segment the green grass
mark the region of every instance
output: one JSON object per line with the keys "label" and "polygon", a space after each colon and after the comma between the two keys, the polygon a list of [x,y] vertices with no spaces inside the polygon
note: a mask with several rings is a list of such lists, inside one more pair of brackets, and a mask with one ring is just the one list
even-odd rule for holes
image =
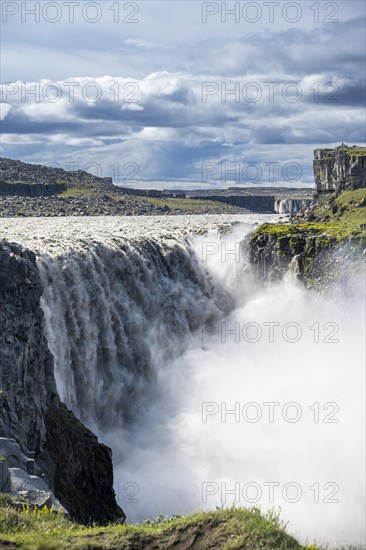
{"label": "green grass", "polygon": [[70,549],[85,550],[107,550],[163,548],[175,548],[179,550],[189,547],[188,542],[197,536],[205,537],[208,546],[220,550],[237,550],[241,549],[256,550],[268,549],[295,550],[317,550],[317,546],[302,546],[290,535],[286,532],[286,527],[277,514],[272,511],[264,514],[258,508],[218,510],[205,513],[201,512],[188,516],[158,517],[156,521],[132,525],[121,525],[113,524],[106,527],[85,527],[69,521],[61,514],[56,514],[46,509],[33,511],[25,504],[22,510],[13,508],[10,498],[0,498],[0,542],[17,543],[20,548],[30,550],[66,550]]}
{"label": "green grass", "polygon": [[[293,222],[274,224],[264,224],[255,230],[250,239],[250,248],[253,260],[260,265],[264,272],[274,277],[279,276],[289,269],[301,279],[307,287],[325,290],[332,287],[342,276],[343,284],[354,278],[354,269],[362,270],[361,261],[362,253],[366,243],[366,189],[342,192],[339,196],[335,194],[322,196],[316,206],[310,212],[293,217]],[[342,266],[335,262],[333,252],[339,249],[343,259]],[[296,256],[296,261],[291,263]]]}
{"label": "green grass", "polygon": [[59,196],[64,197],[82,197],[91,196],[95,194],[96,193],[96,189],[90,188],[82,188],[68,187],[67,189],[62,192]]}
{"label": "green grass", "polygon": [[365,229],[361,229],[361,225],[366,224],[366,189],[362,188],[351,191],[345,191],[337,197],[333,196],[321,203],[313,211],[314,216],[319,219],[326,219],[325,223],[336,227],[337,236],[338,240],[348,236],[362,237],[366,237]]}
{"label": "green grass", "polygon": [[271,511],[264,513],[258,508],[242,508],[220,509],[210,512],[200,512],[187,516],[174,516],[165,518],[161,515],[154,521],[128,525],[112,524],[105,527],[90,526],[86,527],[67,520],[61,513],[56,514],[45,508],[41,510],[31,510],[26,502],[21,509],[14,508],[12,498],[5,495],[0,495],[0,547],[13,548],[12,543],[25,550],[137,550],[168,549],[183,550],[192,547],[192,541],[199,540],[199,548],[214,548],[220,550],[332,550],[327,546],[319,546],[315,543],[302,545],[288,533],[278,513]]}
{"label": "green grass", "polygon": [[[220,202],[180,198],[158,198],[133,195],[132,198],[142,204],[142,205],[147,203],[162,207],[166,206],[172,210],[177,210],[193,212],[199,212],[206,210],[229,208],[229,205]],[[88,197],[98,193],[98,189],[88,188],[77,188],[69,187],[58,196],[64,197]],[[106,193],[105,194],[116,201],[123,200],[124,196],[119,193]]]}
{"label": "green grass", "polygon": [[346,238],[366,239],[366,229],[360,226],[366,223],[366,189],[362,188],[354,191],[346,191],[338,196],[328,197],[324,201],[320,201],[316,208],[313,211],[314,221],[307,221],[296,223],[270,224],[264,224],[257,228],[252,235],[252,240],[259,236],[274,235],[278,237],[287,236],[302,236],[306,237],[312,235],[317,236],[324,235],[325,238],[340,241]]}
{"label": "green grass", "polygon": [[186,198],[162,198],[144,197],[144,200],[161,207],[167,206],[171,209],[177,210],[188,211],[195,211],[199,212],[205,210],[230,208],[230,205],[222,202],[214,201],[209,201],[196,199]]}
{"label": "green grass", "polygon": [[366,156],[366,147],[342,147],[340,150],[345,153],[351,156]]}
{"label": "green grass", "polygon": [[[362,157],[366,156],[366,147],[358,146],[354,147],[341,147],[339,150],[340,152],[345,153],[350,156],[361,157]],[[322,151],[326,151],[329,152],[329,156],[324,157],[321,159],[315,159],[314,162],[321,162],[325,160],[335,159],[336,152],[335,149],[325,149]]]}

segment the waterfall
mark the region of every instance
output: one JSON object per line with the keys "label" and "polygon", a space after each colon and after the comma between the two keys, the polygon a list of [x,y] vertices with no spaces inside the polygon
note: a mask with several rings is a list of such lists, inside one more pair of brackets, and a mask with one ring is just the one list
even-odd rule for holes
{"label": "waterfall", "polygon": [[255,280],[240,242],[256,222],[269,221],[272,217],[255,215],[221,217],[109,218],[38,220],[5,220],[6,235],[36,251],[44,289],[42,304],[45,313],[48,344],[55,358],[57,386],[63,400],[113,451],[116,496],[130,523],[162,514],[184,513],[230,505],[281,509],[293,535],[333,544],[359,544],[364,538],[363,460],[364,452],[364,379],[362,354],[357,351],[364,334],[363,290],[354,293],[358,301],[339,295],[323,297],[309,292],[291,278],[262,287]]}
{"label": "waterfall", "polygon": [[281,214],[290,214],[298,212],[307,207],[312,203],[312,199],[301,199],[277,199],[275,202],[275,212]]}
{"label": "waterfall", "polygon": [[39,219],[36,227],[29,231],[27,220],[22,220],[23,231],[8,221],[7,234],[22,242],[37,252],[39,269],[44,289],[41,301],[46,320],[45,329],[49,347],[55,359],[55,375],[60,398],[94,432],[101,434],[111,426],[131,423],[141,395],[152,390],[157,372],[186,349],[192,335],[206,323],[212,323],[234,308],[234,300],[223,281],[219,282],[208,271],[193,248],[191,234],[209,234],[209,241],[218,241],[221,232],[233,225],[222,216],[212,217],[212,228],[199,217],[193,216],[179,219],[140,218],[123,221],[119,218],[91,218],[86,226],[84,219],[74,218],[72,222],[66,219],[52,221]]}
{"label": "waterfall", "polygon": [[223,287],[213,283],[212,278],[199,262],[187,237],[177,235],[127,240],[121,236],[114,236],[111,242],[97,242],[92,239],[82,240],[78,247],[54,256],[43,254],[38,262],[44,289],[42,304],[47,320],[46,327],[49,346],[55,358],[55,370],[61,398],[85,424],[94,430],[102,431],[117,423],[133,421],[133,403],[138,402],[140,395],[153,385],[158,371],[185,350],[191,335],[205,323],[214,322],[234,307],[234,300]]}

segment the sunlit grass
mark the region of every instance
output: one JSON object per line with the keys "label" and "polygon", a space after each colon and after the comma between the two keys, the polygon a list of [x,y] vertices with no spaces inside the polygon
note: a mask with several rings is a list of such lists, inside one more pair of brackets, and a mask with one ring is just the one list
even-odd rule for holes
{"label": "sunlit grass", "polygon": [[0,524],[1,540],[16,543],[20,548],[30,550],[66,550],[70,549],[87,550],[97,549],[120,550],[125,548],[138,549],[149,547],[182,549],[186,547],[185,540],[198,532],[205,537],[212,548],[226,550],[246,549],[251,550],[274,549],[287,550],[319,550],[316,546],[302,546],[286,531],[286,527],[277,513],[270,511],[264,514],[257,508],[222,509],[206,513],[200,512],[187,516],[158,517],[155,521],[147,521],[141,524],[129,525],[114,524],[104,527],[93,526],[85,527],[69,521],[61,514],[45,509],[38,511],[31,510],[26,503],[21,510],[16,510],[8,499],[0,499]]}
{"label": "sunlit grass", "polygon": [[322,236],[339,241],[349,237],[362,238],[366,238],[366,228],[362,226],[366,223],[366,188],[350,191],[345,191],[337,197],[335,195],[328,197],[326,201],[321,201],[317,207],[313,210],[314,221],[309,221],[297,223],[264,224],[257,228],[252,237],[254,239],[259,236],[271,235],[282,236],[289,235],[293,236],[297,235],[301,235],[305,237],[313,235]]}
{"label": "sunlit grass", "polygon": [[144,197],[144,200],[156,205],[162,207],[166,206],[171,209],[185,211],[198,211],[216,209],[229,209],[230,205],[222,202],[216,201],[203,200],[187,198],[173,198],[169,197],[165,198],[160,198]]}

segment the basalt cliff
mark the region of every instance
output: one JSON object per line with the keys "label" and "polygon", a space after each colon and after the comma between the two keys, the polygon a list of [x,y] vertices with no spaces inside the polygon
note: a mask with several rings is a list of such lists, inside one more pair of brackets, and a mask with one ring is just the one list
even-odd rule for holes
{"label": "basalt cliff", "polygon": [[82,523],[94,522],[101,524],[124,519],[124,515],[115,500],[111,454],[110,449],[99,443],[96,437],[61,403],[56,389],[53,357],[49,351],[44,331],[44,316],[40,306],[42,289],[34,253],[15,244],[0,240],[0,492],[14,496],[21,502],[25,497],[34,508],[52,507],[56,510],[61,509],[72,518]]}
{"label": "basalt cliff", "polygon": [[366,161],[365,148],[356,146],[350,147],[342,145],[333,149],[315,149],[314,154],[313,169],[314,173],[315,187],[318,193],[339,192],[361,188],[366,186]]}
{"label": "basalt cliff", "polygon": [[362,277],[366,242],[366,147],[339,147],[332,149],[315,149],[313,166],[315,186],[314,204],[291,216],[290,220],[284,223],[264,224],[257,229],[246,243],[250,260],[258,277],[264,280],[278,280],[291,273],[298,278],[308,287],[328,289],[335,285],[352,286],[356,277]]}

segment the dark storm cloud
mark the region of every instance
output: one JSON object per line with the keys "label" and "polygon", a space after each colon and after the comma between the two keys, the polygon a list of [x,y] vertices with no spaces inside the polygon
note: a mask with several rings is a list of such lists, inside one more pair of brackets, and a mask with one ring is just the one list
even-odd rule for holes
{"label": "dark storm cloud", "polygon": [[[341,82],[338,86],[333,86],[330,82],[329,84],[325,83],[319,93],[319,101],[324,104],[328,104],[364,108],[365,106],[366,98],[365,81],[363,81],[359,78],[355,76],[353,81],[345,82]],[[310,103],[314,102],[314,94],[308,94],[306,100]]]}
{"label": "dark storm cloud", "polygon": [[[360,77],[361,67],[365,65],[364,52],[364,46],[365,18],[359,18],[322,28],[313,29],[309,32],[298,28],[291,29],[277,33],[263,33],[247,35],[240,40],[238,48],[242,55],[238,57],[237,71],[253,70],[262,73],[279,71],[300,76],[308,74],[317,74],[331,71],[346,76]],[[212,56],[216,55],[217,51],[213,49]]]}
{"label": "dark storm cloud", "polygon": [[11,111],[1,124],[2,134],[39,134],[50,135],[56,132],[63,131],[72,134],[82,132],[82,126],[79,121],[76,120],[72,122],[68,121],[54,121],[34,120],[30,118],[24,113],[18,110],[16,111]]}

